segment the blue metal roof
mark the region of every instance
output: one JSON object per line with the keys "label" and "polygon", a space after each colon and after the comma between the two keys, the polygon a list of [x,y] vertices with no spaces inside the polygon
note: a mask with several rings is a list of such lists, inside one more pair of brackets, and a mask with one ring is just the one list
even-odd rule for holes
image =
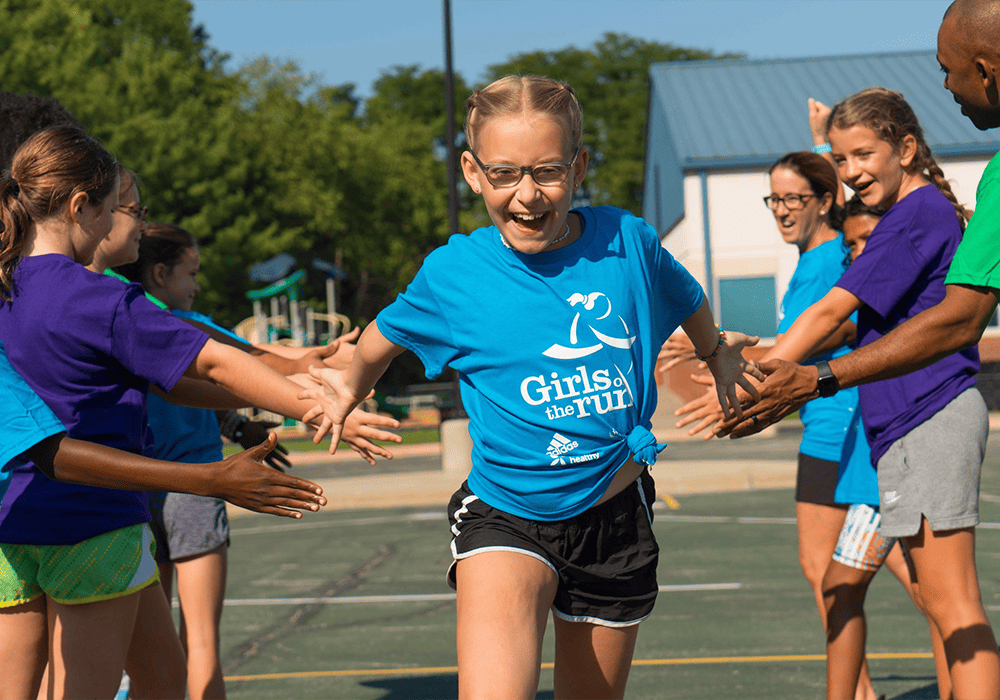
{"label": "blue metal roof", "polygon": [[966,118],[945,88],[934,50],[789,59],[683,61],[654,64],[650,69],[650,97],[647,130],[643,216],[662,233],[671,230],[684,214],[683,173],[727,168],[768,166],[787,152],[807,149],[813,144],[808,125],[807,98],[812,97],[831,106],[861,89],[878,85],[901,92],[916,112],[933,153],[938,156],[991,155],[1000,150],[1000,131],[981,132]]}
{"label": "blue metal roof", "polygon": [[769,164],[785,153],[811,146],[807,117],[807,98],[812,97],[830,105],[866,87],[881,86],[901,92],[916,112],[932,151],[939,156],[993,153],[1000,149],[1000,140],[992,133],[979,131],[964,117],[942,84],[943,79],[933,50],[907,52],[791,59],[676,62],[655,64],[650,68],[651,90],[650,109],[662,110],[683,168],[696,169]]}

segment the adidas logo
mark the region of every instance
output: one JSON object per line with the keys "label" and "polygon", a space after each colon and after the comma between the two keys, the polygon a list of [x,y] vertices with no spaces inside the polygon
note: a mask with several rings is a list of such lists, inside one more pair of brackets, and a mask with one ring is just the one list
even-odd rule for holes
{"label": "adidas logo", "polygon": [[549,457],[553,459],[553,465],[558,464],[565,464],[562,455],[578,447],[580,443],[573,441],[558,433],[554,433],[546,453]]}

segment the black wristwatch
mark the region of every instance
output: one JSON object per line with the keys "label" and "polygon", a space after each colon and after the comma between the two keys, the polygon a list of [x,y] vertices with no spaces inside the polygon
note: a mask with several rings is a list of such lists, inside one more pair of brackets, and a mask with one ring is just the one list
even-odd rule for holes
{"label": "black wristwatch", "polygon": [[817,385],[820,397],[830,397],[837,393],[840,389],[839,383],[836,377],[831,370],[828,362],[822,361],[815,364],[818,371]]}

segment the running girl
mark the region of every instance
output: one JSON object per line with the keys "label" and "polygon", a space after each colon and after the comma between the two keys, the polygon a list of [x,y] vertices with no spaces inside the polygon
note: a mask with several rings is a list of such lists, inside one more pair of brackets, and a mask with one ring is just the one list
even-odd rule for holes
{"label": "running girl", "polygon": [[412,285],[363,333],[348,371],[314,370],[332,388],[343,416],[365,396],[395,356],[409,347],[419,355],[430,378],[450,366],[458,370],[474,445],[472,473],[449,504],[454,560],[448,579],[457,587],[459,690],[461,698],[534,698],[537,689],[542,639],[551,607],[556,635],[555,692],[559,698],[623,697],[639,624],[651,613],[657,591],[655,572],[658,550],[651,528],[653,482],[648,471],[659,449],[647,428],[657,400],[653,368],[660,345],[681,324],[720,381],[722,399],[736,408],[735,384],[753,391],[743,372],[757,373],[739,354],[757,339],[717,331],[700,286],[662,247],[654,230],[639,218],[610,207],[571,209],[573,194],[586,176],[589,155],[582,145],[582,113],[570,85],[545,78],[507,76],[469,97],[463,172],[468,186],[481,195],[494,225],[454,237],[427,258]]}

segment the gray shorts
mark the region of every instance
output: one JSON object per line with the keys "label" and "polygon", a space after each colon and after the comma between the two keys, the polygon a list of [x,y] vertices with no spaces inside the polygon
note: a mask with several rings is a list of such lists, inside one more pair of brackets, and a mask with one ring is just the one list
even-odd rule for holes
{"label": "gray shorts", "polygon": [[229,528],[225,500],[182,493],[149,492],[153,534],[156,540],[156,562],[176,561],[209,552],[229,543]]}
{"label": "gray shorts", "polygon": [[981,468],[984,457],[988,432],[987,409],[980,393],[974,387],[966,390],[929,419],[892,444],[887,452],[879,459],[877,467],[882,521],[880,531],[883,537],[906,537],[918,534],[922,516],[927,519],[930,529],[936,531],[973,527],[979,523],[978,505]]}

